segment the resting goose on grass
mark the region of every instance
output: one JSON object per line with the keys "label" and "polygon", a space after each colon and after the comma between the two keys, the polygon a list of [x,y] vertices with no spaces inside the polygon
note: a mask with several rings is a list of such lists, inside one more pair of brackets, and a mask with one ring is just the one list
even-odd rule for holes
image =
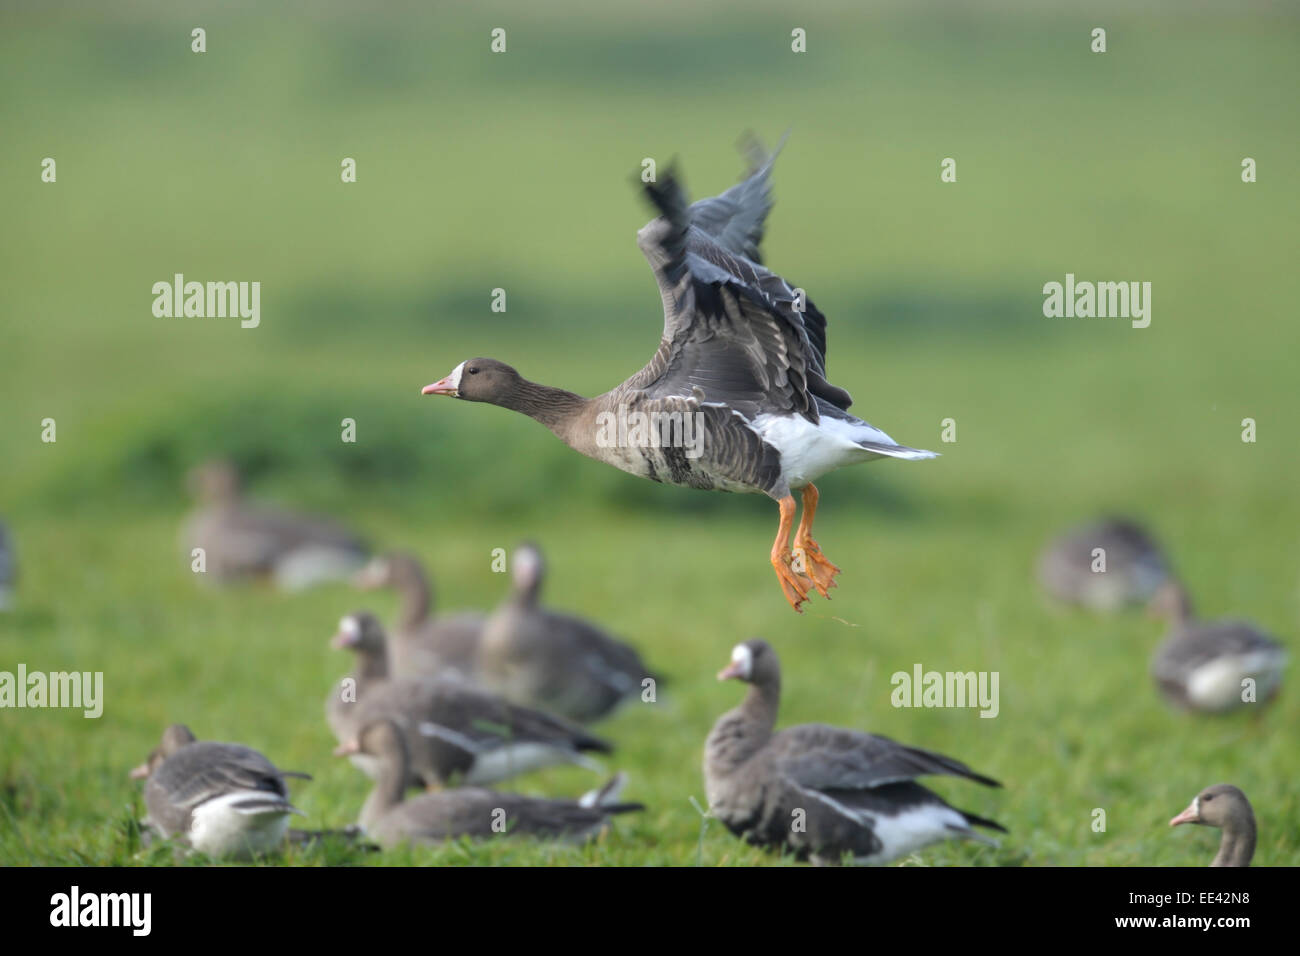
{"label": "resting goose on grass", "polygon": [[[332,644],[355,651],[359,660],[350,685],[347,678],[337,684],[326,704],[326,718],[340,745],[354,739],[363,727],[380,720],[391,720],[405,732],[412,773],[407,785],[435,787],[451,783],[488,784],[544,767],[568,763],[599,769],[584,753],[612,751],[612,745],[561,719],[537,710],[513,705],[496,695],[455,678],[385,678],[384,633],[375,616],[362,612],[344,618]],[[353,762],[372,779],[378,775],[378,766],[366,751],[359,751]]]}
{"label": "resting goose on grass", "polygon": [[1074,529],[1052,542],[1043,550],[1038,563],[1039,581],[1050,596],[1063,602],[1081,605],[1097,611],[1113,611],[1130,604],[1143,604],[1150,600],[1170,575],[1168,561],[1152,536],[1133,520],[1112,517]]}
{"label": "resting goose on grass", "polygon": [[[1224,713],[1252,703],[1265,704],[1276,694],[1280,686],[1287,656],[1281,645],[1249,623],[1235,620],[1196,621],[1187,589],[1172,579],[1163,586],[1152,601],[1151,612],[1172,621],[1171,631],[1152,657],[1151,672],[1161,693],[1172,703],[1187,710],[1211,713]],[[1252,694],[1247,694],[1248,680],[1253,681]]]}
{"label": "resting goose on grass", "polygon": [[773,733],[780,701],[780,665],[775,651],[763,640],[750,640],[734,647],[729,665],[717,675],[719,680],[736,679],[751,685],[742,704],[717,720],[706,742],[703,768],[710,810],[731,832],[751,844],[778,849],[819,864],[838,864],[847,853],[858,864],[883,864],[945,839],[964,838],[997,845],[971,828],[978,826],[1005,832],[1000,824],[956,809],[914,780],[927,775],[957,775],[994,788],[1000,784],[945,756],[899,744],[887,738],[820,724],[799,725]]}
{"label": "resting goose on grass", "polygon": [[302,813],[290,804],[285,777],[311,778],[305,774],[279,770],[259,752],[238,744],[197,741],[187,726],[178,724],[168,727],[146,763],[130,771],[133,779],[147,778],[143,794],[148,813],[144,823],[165,838],[176,838],[213,858],[249,858],[276,850],[286,838],[290,814]]}
{"label": "resting goose on grass", "polygon": [[585,620],[541,607],[538,599],[544,575],[544,559],[535,544],[518,547],[510,559],[514,591],[486,622],[479,651],[478,676],[480,683],[518,704],[536,707],[582,723],[605,716],[620,704],[641,694],[646,677],[659,681],[648,669],[635,649],[620,642]]}
{"label": "resting goose on grass", "polygon": [[187,562],[192,561],[193,548],[204,549],[204,579],[223,583],[252,578],[270,578],[282,590],[300,590],[325,581],[347,579],[365,562],[368,551],[363,542],[350,532],[320,518],[251,505],[243,498],[239,473],[231,462],[213,461],[197,468],[189,479],[201,505],[182,528],[180,540]]}
{"label": "resting goose on grass", "polygon": [[[591,399],[525,379],[513,367],[492,358],[470,358],[422,392],[501,406],[533,417],[578,452],[643,478],[695,488],[766,494],[779,504],[779,528],[769,557],[787,601],[797,612],[813,588],[825,598],[839,571],[811,537],[819,495],[813,481],[833,469],[882,457],[920,459],[936,455],[898,444],[885,433],[849,413],[851,395],[826,380],[826,318],[789,283],[761,265],[759,246],[772,202],[768,182],[774,154],[759,161],[747,179],[718,196],[689,205],[673,170],[644,188],[659,215],[638,232],[637,242],[650,264],[663,301],[663,337],[652,361],[615,389]],[[797,490],[802,492],[803,513],[792,542]]]}
{"label": "resting goose on grass", "polygon": [[389,629],[388,651],[393,675],[405,677],[457,676],[472,680],[485,615],[475,612],[464,612],[436,618],[432,616],[432,589],[422,564],[412,553],[389,552],[374,559],[354,577],[354,583],[364,589],[390,588],[398,592],[402,603],[395,626]]}
{"label": "resting goose on grass", "polygon": [[1256,822],[1251,805],[1243,792],[1234,785],[1218,784],[1206,788],[1197,795],[1186,809],[1170,820],[1171,827],[1189,823],[1218,827],[1222,832],[1219,849],[1210,866],[1215,867],[1246,867],[1250,865],[1256,845]]}
{"label": "resting goose on grass", "polygon": [[644,809],[642,804],[617,802],[625,778],[621,775],[577,800],[543,799],[473,787],[430,793],[406,801],[404,781],[411,775],[406,735],[391,721],[381,720],[368,725],[336,749],[335,755],[367,754],[378,766],[375,786],[362,808],[359,822],[366,835],[386,848],[408,843],[429,844],[465,836],[481,838],[510,834],[587,839],[603,829],[612,815]]}

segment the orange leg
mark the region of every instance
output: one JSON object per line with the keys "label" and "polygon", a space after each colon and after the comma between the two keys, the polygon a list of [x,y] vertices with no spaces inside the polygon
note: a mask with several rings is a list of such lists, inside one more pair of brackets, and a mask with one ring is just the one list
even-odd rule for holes
{"label": "orange leg", "polygon": [[820,494],[813,484],[807,484],[803,490],[803,514],[794,538],[794,569],[810,578],[819,593],[829,599],[828,588],[836,586],[835,577],[841,570],[825,557],[811,535],[812,527]]}
{"label": "orange leg", "polygon": [[775,570],[784,595],[794,610],[801,612],[800,605],[807,600],[807,587],[792,568],[789,541],[796,505],[795,499],[789,495],[778,502],[780,509],[780,522],[778,532],[771,553],[771,562]]}

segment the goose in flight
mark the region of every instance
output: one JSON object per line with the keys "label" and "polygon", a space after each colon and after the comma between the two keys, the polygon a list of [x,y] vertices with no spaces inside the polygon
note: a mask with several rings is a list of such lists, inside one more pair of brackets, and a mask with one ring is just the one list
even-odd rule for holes
{"label": "goose in flight", "polygon": [[[497,405],[531,416],[580,453],[641,477],[688,487],[769,495],[779,505],[779,528],[769,557],[787,602],[798,612],[812,589],[826,598],[840,569],[824,556],[811,534],[819,496],[814,482],[823,474],[843,466],[884,457],[922,460],[936,454],[900,445],[888,435],[849,413],[851,395],[828,381],[826,369],[826,318],[801,291],[761,264],[760,245],[772,201],[768,179],[775,157],[752,145],[753,169],[746,179],[720,195],[689,205],[676,173],[670,169],[644,192],[659,214],[637,233],[637,242],[653,270],[665,311],[662,340],[651,362],[623,383],[593,399],[527,380],[511,366],[491,358],[468,358],[442,379],[424,387],[422,393]],[[795,529],[796,491],[801,492],[803,513]]]}

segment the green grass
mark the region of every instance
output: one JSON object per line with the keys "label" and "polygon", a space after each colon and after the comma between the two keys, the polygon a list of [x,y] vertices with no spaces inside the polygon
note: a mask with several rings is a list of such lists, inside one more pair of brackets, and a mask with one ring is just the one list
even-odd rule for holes
{"label": "green grass", "polygon": [[[1111,53],[1087,54],[1088,18],[1018,6],[956,20],[844,6],[792,24],[785,8],[708,19],[660,4],[616,15],[578,2],[558,17],[501,7],[479,17],[412,6],[386,21],[355,20],[343,5],[271,21],[247,6],[2,13],[0,198],[8,220],[0,235],[0,512],[20,545],[19,608],[0,618],[0,669],[104,671],[106,705],[98,721],[63,711],[0,710],[0,864],[170,864],[168,849],[140,850],[129,825],[139,795],[127,777],[169,721],[187,721],[201,737],[241,741],[316,779],[292,788],[310,828],[353,822],[368,782],[331,753],[322,700],[349,662],[326,643],[340,614],[366,604],[390,616],[393,600],[334,587],[300,595],[198,587],[175,547],[186,467],[213,453],[232,454],[248,467],[257,496],[338,515],[379,543],[416,549],[434,572],[441,608],[492,607],[507,585],[489,570],[492,549],[536,538],[550,558],[549,604],[594,618],[635,644],[672,680],[656,704],[632,705],[601,726],[646,811],[581,849],[514,839],[374,855],[335,845],[286,853],[283,864],[751,864],[777,862],[698,817],[702,740],[740,690],[712,679],[736,641],[763,634],[784,658],[783,724],[816,720],[863,728],[957,756],[1005,783],[1003,792],[936,780],[954,804],[1009,825],[1001,849],[939,845],[916,858],[932,865],[1204,865],[1216,836],[1165,824],[1205,784],[1231,781],[1248,792],[1260,821],[1259,865],[1300,864],[1298,698],[1291,688],[1264,714],[1197,720],[1165,708],[1145,672],[1162,628],[1139,613],[1105,618],[1048,607],[1031,576],[1043,540],[1080,519],[1114,509],[1142,517],[1166,543],[1205,615],[1245,615],[1292,645],[1300,612],[1293,284],[1298,146],[1295,21],[1262,8],[1232,14],[1108,11]],[[650,356],[659,332],[658,296],[632,237],[648,215],[630,180],[642,157],[677,158],[697,196],[723,189],[740,170],[732,141],[747,126],[771,138],[794,128],[777,168],[767,261],[807,289],[830,318],[830,377],[854,393],[855,410],[902,441],[944,452],[936,462],[883,462],[824,480],[819,541],[843,570],[840,589],[799,618],[783,602],[766,558],[777,515],[770,501],[653,486],[572,454],[532,422],[497,409],[420,398],[418,389],[470,355],[496,355],[532,377],[591,395],[620,381]],[[262,327],[151,316],[149,286],[173,274],[263,282]],[[1065,276],[1153,281],[1153,325],[1042,318],[1042,285]],[[1002,712],[893,709],[889,676],[920,661],[927,669],[999,671]],[[516,780],[526,793],[575,796],[598,781],[571,767]],[[506,26],[511,52],[489,58],[487,29]],[[810,53],[788,54],[791,25],[809,29]],[[207,25],[209,53],[187,52],[194,24]],[[358,158],[360,182],[338,183],[341,157]],[[958,158],[958,184],[938,183],[942,157]],[[1259,160],[1260,182],[1239,182],[1241,157]],[[57,158],[58,184],[38,182],[42,157]],[[358,420],[358,444],[339,442],[341,418]],[[507,314],[487,310],[495,286],[509,293]],[[958,442],[939,443],[940,421],[957,419]],[[1258,420],[1258,443],[1240,442],[1242,418]],[[38,440],[44,417],[58,420],[57,444]]]}

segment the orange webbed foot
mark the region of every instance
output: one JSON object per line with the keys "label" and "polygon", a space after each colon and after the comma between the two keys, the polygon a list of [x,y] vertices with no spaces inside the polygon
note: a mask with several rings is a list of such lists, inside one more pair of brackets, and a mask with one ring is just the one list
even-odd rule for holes
{"label": "orange webbed foot", "polygon": [[794,570],[807,576],[822,597],[829,599],[828,589],[837,586],[836,578],[841,569],[824,556],[816,542],[810,537],[800,538],[796,535],[793,563]]}

